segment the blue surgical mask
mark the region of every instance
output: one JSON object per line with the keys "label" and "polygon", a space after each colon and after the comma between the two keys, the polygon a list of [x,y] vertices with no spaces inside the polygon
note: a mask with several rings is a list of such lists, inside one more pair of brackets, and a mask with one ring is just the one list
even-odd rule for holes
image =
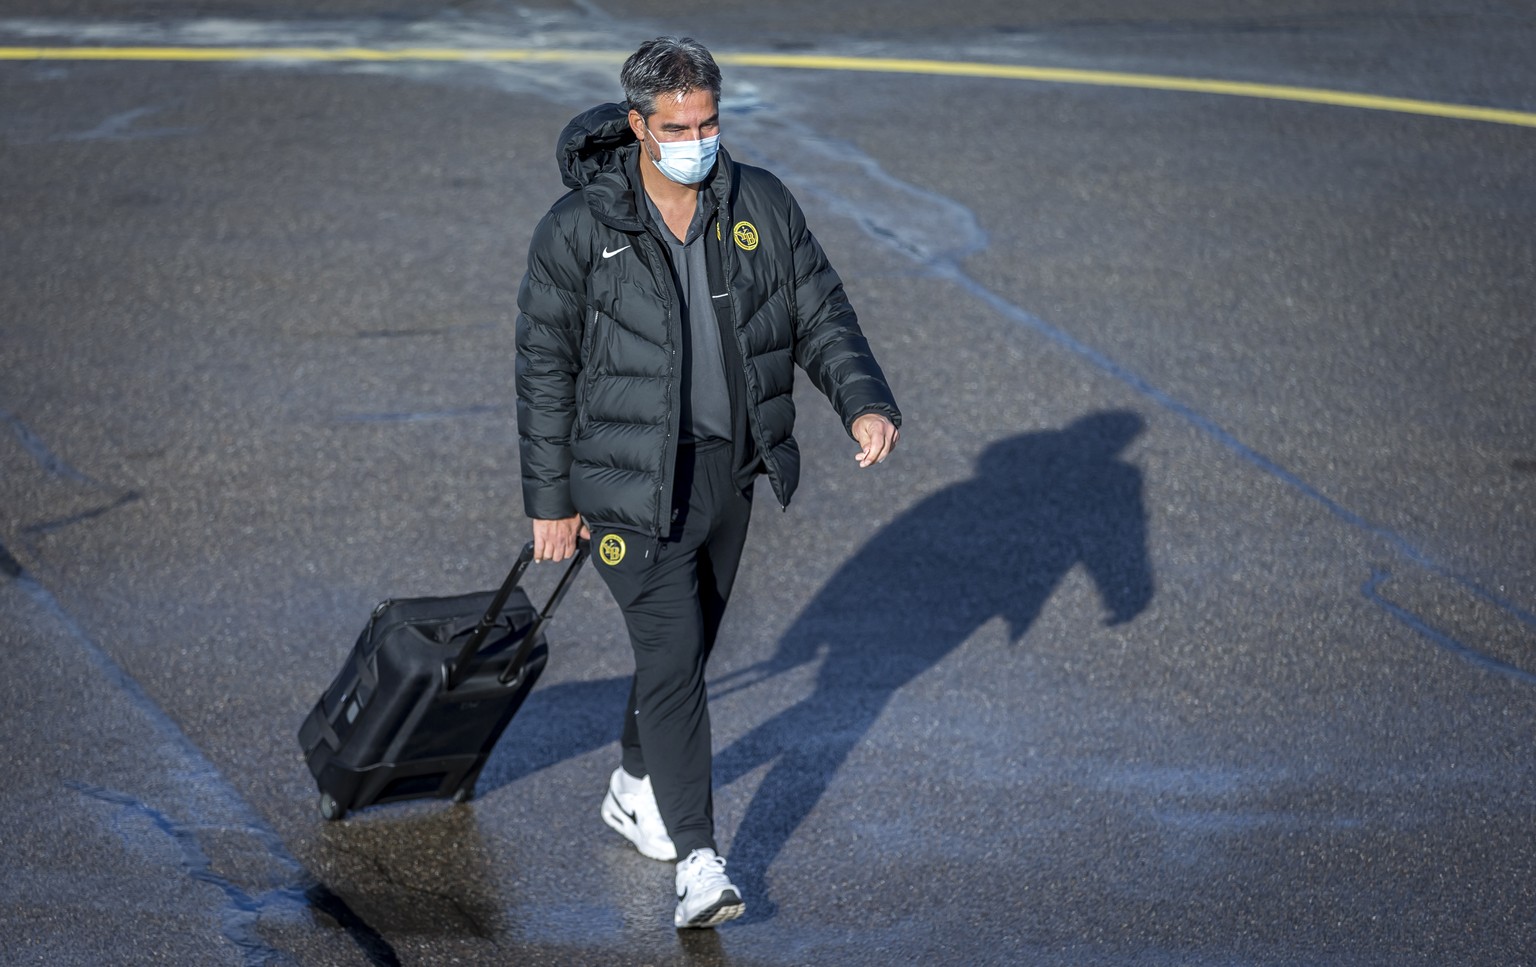
{"label": "blue surgical mask", "polygon": [[718,149],[719,135],[698,140],[662,142],[646,127],[647,131],[659,149],[660,157],[651,159],[664,176],[677,183],[685,185],[694,185],[703,181],[713,167]]}

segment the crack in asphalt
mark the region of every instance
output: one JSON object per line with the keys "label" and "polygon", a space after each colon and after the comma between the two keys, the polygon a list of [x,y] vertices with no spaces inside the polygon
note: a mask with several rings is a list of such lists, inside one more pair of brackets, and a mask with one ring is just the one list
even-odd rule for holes
{"label": "crack in asphalt", "polygon": [[44,535],[64,529],[76,524],[102,516],[122,507],[137,502],[142,496],[136,491],[124,491],[124,492],[114,500],[104,505],[61,518],[28,525],[22,528],[22,533],[29,535]]}
{"label": "crack in asphalt", "polygon": [[[25,453],[32,458],[39,467],[52,477],[116,495],[105,504],[61,518],[26,525],[21,528],[21,534],[27,536],[46,535],[79,523],[99,517],[140,500],[142,495],[134,490],[107,485],[78,470],[53,451],[40,436],[18,417],[6,410],[0,409],[0,422],[10,426]],[[0,560],[0,570],[13,577],[20,573],[20,566],[7,552],[6,557],[17,570],[11,574],[11,567]],[[31,542],[23,541],[29,547]]]}

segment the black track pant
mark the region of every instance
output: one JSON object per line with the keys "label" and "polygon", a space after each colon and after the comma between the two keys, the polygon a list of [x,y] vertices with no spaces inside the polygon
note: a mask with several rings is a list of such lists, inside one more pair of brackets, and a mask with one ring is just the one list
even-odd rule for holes
{"label": "black track pant", "polygon": [[626,529],[596,528],[592,535],[595,565],[624,614],[635,658],[635,670],[622,733],[622,765],[632,776],[650,776],[660,812],[681,859],[695,848],[716,848],[712,810],[711,737],[705,685],[705,667],[720,627],[748,530],[752,498],[732,482],[732,446],[680,447],[676,476],[672,530],[664,542]]}

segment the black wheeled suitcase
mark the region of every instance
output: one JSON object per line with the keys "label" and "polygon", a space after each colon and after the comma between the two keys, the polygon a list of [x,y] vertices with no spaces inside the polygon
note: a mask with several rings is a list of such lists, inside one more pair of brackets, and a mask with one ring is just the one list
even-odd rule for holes
{"label": "black wheeled suitcase", "polygon": [[541,612],[536,612],[519,583],[533,556],[533,544],[528,542],[500,589],[452,597],[387,600],[377,605],[340,672],[301,726],[298,740],[321,793],[320,812],[326,819],[339,820],[350,810],[374,804],[416,798],[450,798],[460,803],[472,798],[478,776],[501,734],[532,689],[548,660],[543,625],[555,611],[589,551],[584,540]]}

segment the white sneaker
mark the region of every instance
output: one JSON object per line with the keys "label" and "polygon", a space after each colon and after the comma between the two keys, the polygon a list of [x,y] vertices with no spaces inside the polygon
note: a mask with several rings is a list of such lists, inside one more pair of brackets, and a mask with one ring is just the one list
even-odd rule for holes
{"label": "white sneaker", "polygon": [[676,849],[667,832],[656,803],[649,776],[640,781],[629,777],[621,767],[613,772],[600,812],[603,820],[612,828],[628,839],[644,855],[655,860],[671,862],[676,860]]}
{"label": "white sneaker", "polygon": [[742,915],[746,908],[739,891],[724,874],[726,861],[710,848],[694,849],[688,857],[677,865],[676,886],[678,901],[673,921],[677,928],[711,928]]}

